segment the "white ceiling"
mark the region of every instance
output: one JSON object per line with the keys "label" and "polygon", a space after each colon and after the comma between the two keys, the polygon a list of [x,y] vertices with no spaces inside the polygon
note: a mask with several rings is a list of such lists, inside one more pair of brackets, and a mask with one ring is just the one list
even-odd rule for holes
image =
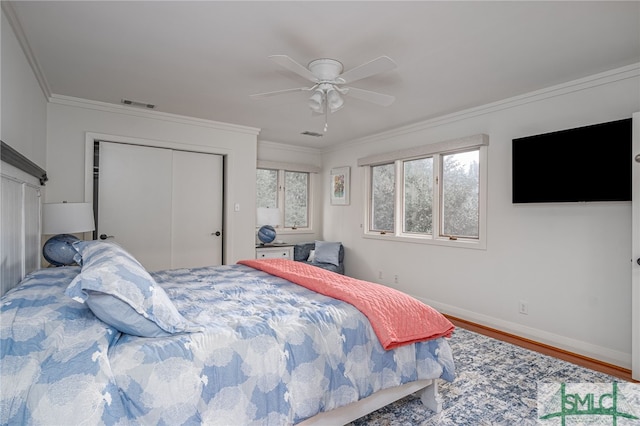
{"label": "white ceiling", "polygon": [[[159,111],[260,128],[260,140],[320,148],[521,94],[623,66],[640,62],[640,2],[534,2],[318,1],[255,2],[239,1],[148,1],[138,2],[116,1],[12,1],[15,13],[52,94],[119,104],[122,98],[156,104]],[[307,91],[258,100],[248,98],[250,94],[304,86],[309,82],[269,61],[268,55],[285,54],[304,65],[319,57],[339,59],[347,70],[385,54],[399,64],[396,70],[358,81],[352,86],[394,95],[397,101],[389,107],[381,107],[348,97],[344,108],[329,116],[329,131],[321,138],[300,135],[304,131],[322,132],[324,116],[313,116],[307,105]]]}

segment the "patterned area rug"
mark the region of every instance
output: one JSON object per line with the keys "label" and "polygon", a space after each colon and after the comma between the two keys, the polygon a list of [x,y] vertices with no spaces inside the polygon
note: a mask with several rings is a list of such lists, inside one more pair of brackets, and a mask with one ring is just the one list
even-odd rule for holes
{"label": "patterned area rug", "polygon": [[450,341],[455,360],[457,377],[453,383],[441,381],[439,388],[443,403],[443,411],[437,414],[425,407],[415,393],[353,422],[352,426],[431,425],[453,426],[468,425],[538,425],[537,406],[537,382],[606,383],[621,382],[621,379],[581,367],[574,364],[459,328],[455,332]]}

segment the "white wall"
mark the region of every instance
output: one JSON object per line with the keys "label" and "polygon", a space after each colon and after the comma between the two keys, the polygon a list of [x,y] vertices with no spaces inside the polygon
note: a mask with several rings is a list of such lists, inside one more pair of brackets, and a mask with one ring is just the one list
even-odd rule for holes
{"label": "white wall", "polygon": [[[46,168],[46,96],[28,62],[12,29],[9,18],[5,13],[5,9],[11,6],[2,1],[2,14],[0,22],[1,41],[0,54],[0,139],[45,170]],[[8,164],[1,163],[0,167],[3,177],[1,204],[2,226],[0,233],[0,256],[1,272],[0,295],[16,285],[23,276],[38,266],[37,253],[33,254],[33,249],[40,246],[40,223],[25,218],[33,218],[39,215],[39,192],[45,188],[39,186],[38,179]],[[28,182],[29,186],[18,184],[14,181],[4,180],[5,175],[15,178],[22,182]]]}
{"label": "white wall", "polygon": [[[300,165],[308,165],[321,168],[322,164],[322,154],[320,150],[306,147],[300,147],[266,141],[259,141],[258,144],[257,156],[258,160],[266,161],[281,162]],[[322,239],[322,214],[323,210],[322,206],[323,176],[321,173],[311,173],[313,200],[312,198],[311,203],[313,218],[313,233],[289,232],[278,233],[278,240],[282,239],[285,243],[295,243],[300,242],[313,241]]]}
{"label": "white wall", "polygon": [[[324,198],[324,239],[341,240],[346,246],[345,265],[348,275],[376,282],[380,270],[385,277],[399,276],[398,288],[427,302],[443,312],[625,367],[630,367],[631,337],[631,202],[517,205],[511,204],[511,142],[514,138],[630,117],[633,112],[640,110],[640,91],[639,66],[634,66],[423,123],[374,137],[347,143],[323,155],[323,172],[326,178],[332,167],[348,165],[352,167],[351,206],[331,206],[326,194]],[[481,133],[490,136],[488,171],[488,234],[486,251],[367,239],[362,236],[365,197],[362,172],[356,165],[357,159],[372,154],[438,142]],[[520,299],[529,302],[529,315],[517,313]],[[544,169],[544,159],[541,159],[541,173]],[[393,285],[387,278],[382,283]]]}
{"label": "white wall", "polygon": [[1,84],[0,88],[1,112],[0,139],[44,169],[46,169],[46,106],[47,100],[24,54],[3,10],[1,25]]}
{"label": "white wall", "polygon": [[[257,129],[155,112],[149,112],[128,107],[113,105],[66,97],[53,96],[47,107],[47,124],[48,146],[47,162],[49,179],[46,202],[74,202],[85,201],[85,136],[87,132],[112,135],[128,138],[147,139],[152,146],[157,141],[182,145],[201,146],[226,156],[225,197],[226,232],[225,237],[225,263],[234,263],[238,260],[255,257],[254,247],[255,231],[255,181]],[[239,204],[240,210],[234,211],[235,204]]]}

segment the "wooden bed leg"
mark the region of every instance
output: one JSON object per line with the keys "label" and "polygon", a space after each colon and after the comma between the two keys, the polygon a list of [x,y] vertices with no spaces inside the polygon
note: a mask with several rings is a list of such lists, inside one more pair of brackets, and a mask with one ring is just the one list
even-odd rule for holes
{"label": "wooden bed leg", "polygon": [[434,379],[431,384],[425,388],[421,393],[421,400],[424,405],[431,410],[436,413],[441,412],[442,408],[442,400],[438,392],[438,384],[436,379]]}

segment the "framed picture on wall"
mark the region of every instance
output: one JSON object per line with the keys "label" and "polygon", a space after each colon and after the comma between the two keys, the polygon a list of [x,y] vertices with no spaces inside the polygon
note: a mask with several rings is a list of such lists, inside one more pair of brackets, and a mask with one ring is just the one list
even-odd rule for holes
{"label": "framed picture on wall", "polygon": [[330,195],[331,199],[331,205],[349,205],[350,199],[350,167],[347,166],[331,169]]}

